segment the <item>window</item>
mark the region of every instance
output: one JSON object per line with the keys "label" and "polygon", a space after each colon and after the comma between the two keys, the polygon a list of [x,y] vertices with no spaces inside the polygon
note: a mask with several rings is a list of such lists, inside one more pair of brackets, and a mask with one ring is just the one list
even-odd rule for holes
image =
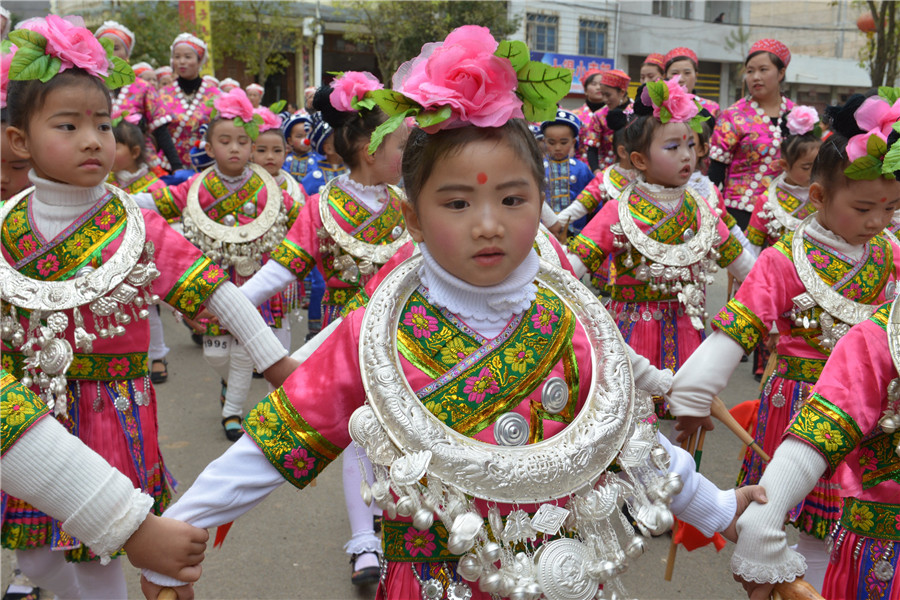
{"label": "window", "polygon": [[584,19],[579,19],[579,54],[591,56],[605,56],[605,47],[608,23],[604,21],[596,21]]}
{"label": "window", "polygon": [[558,29],[559,17],[554,15],[534,14],[530,12],[527,16],[526,37],[529,48],[534,51],[545,52],[557,52]]}
{"label": "window", "polygon": [[652,14],[664,17],[686,19],[690,19],[692,14],[691,6],[691,2],[682,0],[654,0],[652,4]]}

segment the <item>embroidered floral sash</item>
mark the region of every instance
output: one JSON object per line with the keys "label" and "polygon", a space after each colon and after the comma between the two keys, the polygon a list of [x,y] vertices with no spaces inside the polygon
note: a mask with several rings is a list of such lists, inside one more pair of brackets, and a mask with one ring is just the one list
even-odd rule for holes
{"label": "embroidered floral sash", "polygon": [[328,200],[329,206],[334,214],[348,224],[351,235],[370,244],[379,244],[393,241],[392,234],[397,226],[404,227],[402,214],[400,208],[402,200],[389,187],[390,199],[384,205],[381,211],[374,214],[370,212],[350,194],[336,185],[332,185]]}
{"label": "embroidered floral sash", "polygon": [[203,186],[216,200],[213,204],[205,209],[206,214],[215,221],[219,221],[227,215],[236,213],[248,217],[256,217],[256,208],[251,216],[244,213],[243,207],[246,202],[251,201],[256,206],[259,193],[266,188],[261,178],[254,172],[242,186],[233,192],[229,190],[218,176],[214,170],[208,173],[203,182]]}
{"label": "embroidered floral sash", "polygon": [[553,293],[540,287],[536,299],[527,312],[513,319],[495,339],[487,340],[478,336],[447,311],[439,310],[429,303],[424,288],[420,289],[409,298],[398,331],[398,349],[405,358],[433,378],[433,382],[416,392],[426,407],[446,424],[463,434],[472,435],[490,426],[497,417],[515,407],[544,381],[554,366],[563,359],[568,365],[566,377],[570,391],[570,404],[564,412],[571,418],[578,394],[577,375],[571,343],[575,322],[574,316]]}

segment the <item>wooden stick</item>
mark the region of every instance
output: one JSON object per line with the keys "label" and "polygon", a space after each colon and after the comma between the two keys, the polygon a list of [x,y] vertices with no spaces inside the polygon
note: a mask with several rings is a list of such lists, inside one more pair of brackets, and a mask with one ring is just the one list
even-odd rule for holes
{"label": "wooden stick", "polygon": [[[672,539],[668,553],[664,578],[667,581],[671,581],[672,579],[677,551],[677,544],[675,541],[675,535],[678,525],[677,522],[672,532]],[[697,432],[695,431],[690,437],[681,444],[681,448],[693,454],[693,449],[697,440]]]}
{"label": "wooden stick", "polygon": [[765,462],[769,462],[770,458],[756,442],[753,438],[736,420],[730,413],[724,403],[718,396],[714,396],[710,409],[711,415],[724,424],[730,430],[746,445],[753,449]]}
{"label": "wooden stick", "polygon": [[700,429],[696,447],[693,452],[695,463],[696,470],[699,471],[701,459],[702,459],[703,447],[707,431],[704,429]]}
{"label": "wooden stick", "polygon": [[161,590],[157,597],[157,600],[177,600],[177,594],[174,589],[167,587]]}

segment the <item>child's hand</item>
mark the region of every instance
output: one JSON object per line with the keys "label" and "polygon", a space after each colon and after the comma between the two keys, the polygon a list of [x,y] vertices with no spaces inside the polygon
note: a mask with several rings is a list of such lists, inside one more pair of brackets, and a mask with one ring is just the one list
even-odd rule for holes
{"label": "child's hand", "polygon": [[771,332],[767,335],[766,344],[766,348],[770,354],[774,352],[778,342],[780,333],[775,332]]}
{"label": "child's hand", "polygon": [[[142,574],[141,579],[141,588],[144,595],[147,600],[173,600],[171,593],[173,590],[178,600],[193,600],[194,597],[193,584],[172,588],[165,588],[149,581]],[[161,597],[160,594],[164,590],[168,590],[167,594]]]}
{"label": "child's hand", "polygon": [[736,575],[732,575],[735,581],[741,584],[748,596],[752,600],[769,600],[775,585],[771,583],[764,583],[748,582]]}
{"label": "child's hand", "polygon": [[[183,320],[190,326],[194,333],[201,334],[206,334],[207,329],[205,324],[201,324],[195,319],[191,319],[183,315]],[[197,320],[201,317],[198,315]]]}
{"label": "child's hand", "polygon": [[209,536],[207,531],[177,520],[160,517],[150,514],[124,545],[129,561],[136,567],[148,569],[179,580],[193,582],[199,579],[201,572],[201,565]]}
{"label": "child's hand", "polygon": [[276,388],[280,387],[284,382],[293,372],[296,368],[300,366],[300,362],[288,356],[286,356],[265,370],[264,375],[267,381]]}
{"label": "child's hand", "polygon": [[763,504],[768,502],[764,487],[757,485],[751,485],[739,488],[735,490],[737,506],[735,515],[728,527],[721,533],[725,538],[735,543],[737,542],[736,522],[750,504],[752,502]]}
{"label": "child's hand", "polygon": [[701,417],[689,416],[676,417],[676,422],[675,429],[680,432],[676,439],[679,444],[689,439],[697,430],[701,428],[707,431],[713,430],[714,426],[710,416]]}

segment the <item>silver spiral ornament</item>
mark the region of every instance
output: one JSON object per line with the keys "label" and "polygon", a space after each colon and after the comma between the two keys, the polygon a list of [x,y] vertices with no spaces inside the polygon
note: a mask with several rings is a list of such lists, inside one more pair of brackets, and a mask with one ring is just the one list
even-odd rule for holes
{"label": "silver spiral ornament", "polygon": [[42,371],[47,374],[52,376],[63,374],[67,369],[71,363],[74,357],[72,347],[66,340],[59,338],[53,338],[43,345],[40,351],[40,366]]}
{"label": "silver spiral ornament", "polygon": [[526,418],[517,413],[511,412],[505,414],[498,418],[494,425],[494,435],[498,444],[504,446],[518,446],[523,445],[527,442],[530,432],[530,428]]}
{"label": "silver spiral ornament", "polygon": [[569,396],[568,386],[563,378],[555,377],[548,380],[544,386],[541,393],[541,403],[545,411],[551,414],[558,414],[562,412],[568,404]]}

